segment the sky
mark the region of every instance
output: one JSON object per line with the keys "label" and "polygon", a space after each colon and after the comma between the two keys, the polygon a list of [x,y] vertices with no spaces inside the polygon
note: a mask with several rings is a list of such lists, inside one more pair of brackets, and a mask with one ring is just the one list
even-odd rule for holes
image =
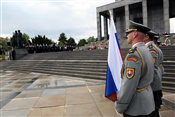
{"label": "sky", "polygon": [[[97,7],[110,3],[114,2],[116,0],[1,0],[0,4],[1,16],[0,20],[1,28],[1,33],[0,33],[2,37],[8,37],[12,36],[13,32],[16,30],[21,30],[22,33],[26,33],[27,34],[32,38],[35,36],[40,35],[45,35],[49,38],[54,40],[56,42],[58,39],[60,34],[63,32],[66,34],[67,38],[72,37],[77,41],[80,39],[87,38],[91,36],[97,36],[97,30],[96,11],[96,7]],[[175,19],[173,21],[169,21],[175,26]],[[175,27],[171,27],[171,31],[175,31]]]}
{"label": "sky", "polygon": [[116,0],[1,0],[1,25],[2,23],[1,30],[1,36],[12,36],[12,35],[14,31],[19,29],[23,33],[25,33],[32,37],[39,35],[45,35],[49,38],[51,38],[56,41],[61,33],[63,32],[66,34],[67,38],[72,37],[78,40],[83,38],[87,38],[91,36],[95,36],[96,38],[97,32],[96,11],[96,7],[104,5],[110,3],[114,2]]}

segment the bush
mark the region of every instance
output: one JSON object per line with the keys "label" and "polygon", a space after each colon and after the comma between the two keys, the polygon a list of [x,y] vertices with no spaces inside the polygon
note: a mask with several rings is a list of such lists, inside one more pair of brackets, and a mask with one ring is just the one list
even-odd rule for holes
{"label": "bush", "polygon": [[0,55],[0,61],[5,60],[5,55]]}

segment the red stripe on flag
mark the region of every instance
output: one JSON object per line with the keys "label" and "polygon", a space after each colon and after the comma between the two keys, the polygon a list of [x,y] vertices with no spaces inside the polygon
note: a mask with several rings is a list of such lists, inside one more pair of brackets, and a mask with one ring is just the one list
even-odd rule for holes
{"label": "red stripe on flag", "polygon": [[120,53],[122,60],[123,62],[124,60],[124,59],[122,55],[122,50],[120,48]]}
{"label": "red stripe on flag", "polygon": [[107,98],[113,102],[117,101],[117,93],[113,92],[115,93],[112,93],[108,96],[105,97]]}

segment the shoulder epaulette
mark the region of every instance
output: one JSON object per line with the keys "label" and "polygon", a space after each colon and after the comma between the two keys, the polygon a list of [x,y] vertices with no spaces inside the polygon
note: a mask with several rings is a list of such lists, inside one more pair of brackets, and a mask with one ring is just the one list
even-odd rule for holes
{"label": "shoulder epaulette", "polygon": [[152,44],[151,43],[148,47],[150,52],[154,54],[157,54],[157,50],[155,46]]}
{"label": "shoulder epaulette", "polygon": [[137,47],[129,49],[129,54],[134,53],[136,51]]}
{"label": "shoulder epaulette", "polygon": [[153,45],[151,44],[149,45],[148,46],[149,49],[153,49]]}

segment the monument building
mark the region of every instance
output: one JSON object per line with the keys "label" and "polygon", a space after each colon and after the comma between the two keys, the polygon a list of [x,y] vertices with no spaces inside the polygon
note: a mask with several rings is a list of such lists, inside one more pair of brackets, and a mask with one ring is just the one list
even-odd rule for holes
{"label": "monument building", "polygon": [[122,39],[125,34],[125,30],[128,28],[129,24],[129,20],[133,20],[134,21],[145,25],[149,27],[153,30],[158,33],[162,33],[166,32],[169,33],[170,31],[170,20],[168,19],[175,17],[175,0],[115,0],[115,2],[98,7],[97,8],[96,12],[97,14],[97,36],[98,40],[107,39],[108,37],[108,30],[109,18],[109,14],[108,10],[112,10],[113,12],[114,21],[116,25],[116,27],[118,34],[119,39]]}

